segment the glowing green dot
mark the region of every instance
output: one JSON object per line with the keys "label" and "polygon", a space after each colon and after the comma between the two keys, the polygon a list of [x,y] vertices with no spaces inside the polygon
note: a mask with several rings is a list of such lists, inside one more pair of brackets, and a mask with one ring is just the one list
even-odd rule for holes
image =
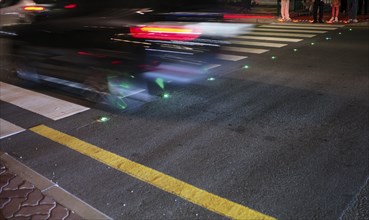
{"label": "glowing green dot", "polygon": [[170,94],[168,93],[163,93],[162,97],[166,99],[170,97]]}
{"label": "glowing green dot", "polygon": [[339,32],[339,36],[340,35],[343,33]]}
{"label": "glowing green dot", "polygon": [[275,56],[270,57],[274,60],[275,58],[276,60],[276,56]]}
{"label": "glowing green dot", "polygon": [[210,77],[206,80],[210,81],[214,81],[216,79],[214,77]]}
{"label": "glowing green dot", "polygon": [[99,122],[106,122],[110,120],[108,117],[104,116],[103,116],[99,118],[98,121]]}
{"label": "glowing green dot", "polygon": [[298,51],[298,49],[293,49],[294,52]]}
{"label": "glowing green dot", "polygon": [[250,67],[248,65],[244,65],[243,67],[244,69],[248,69]]}
{"label": "glowing green dot", "polygon": [[351,27],[349,30],[350,31],[352,31]]}
{"label": "glowing green dot", "polygon": [[312,41],[311,45],[315,45],[314,41],[313,43]]}

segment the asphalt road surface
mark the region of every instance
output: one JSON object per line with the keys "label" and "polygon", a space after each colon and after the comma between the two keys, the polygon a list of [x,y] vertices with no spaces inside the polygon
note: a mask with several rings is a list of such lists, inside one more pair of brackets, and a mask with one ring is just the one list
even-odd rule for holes
{"label": "asphalt road surface", "polygon": [[[265,26],[257,28],[281,30],[273,33],[292,34],[287,36],[273,36],[281,39],[250,39],[250,36],[267,37],[259,33],[247,34],[248,38],[234,39],[236,49],[224,49],[242,59],[233,57],[228,64],[218,67],[219,76],[212,80],[207,80],[173,90],[169,99],[157,99],[125,111],[115,111],[46,87],[36,87],[38,92],[90,108],[79,113],[56,120],[17,106],[9,101],[1,100],[1,119],[25,129],[25,131],[0,139],[0,150],[8,153],[86,202],[114,219],[223,219],[235,217],[233,209],[247,219],[274,217],[278,219],[340,219],[353,203],[367,182],[369,175],[369,124],[368,27],[351,26],[305,25],[293,24],[286,26]],[[286,44],[280,47],[241,45],[246,41]],[[245,47],[267,50],[261,53],[245,52]],[[284,40],[280,38],[301,39],[295,42]],[[98,119],[105,115],[109,120],[102,122]],[[2,81],[8,82],[3,69]],[[308,35],[294,36],[295,31]],[[368,207],[358,207],[367,213]],[[353,216],[359,220],[366,216]]]}

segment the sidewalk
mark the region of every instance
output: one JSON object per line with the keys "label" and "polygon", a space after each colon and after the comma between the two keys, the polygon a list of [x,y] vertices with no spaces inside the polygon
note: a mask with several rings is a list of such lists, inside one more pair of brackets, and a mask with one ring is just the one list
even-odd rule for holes
{"label": "sidewalk", "polygon": [[92,207],[63,189],[56,184],[32,170],[10,156],[6,153],[0,152],[0,220],[7,219],[13,220],[28,219],[61,219],[70,220],[93,219],[112,219],[98,210]]}

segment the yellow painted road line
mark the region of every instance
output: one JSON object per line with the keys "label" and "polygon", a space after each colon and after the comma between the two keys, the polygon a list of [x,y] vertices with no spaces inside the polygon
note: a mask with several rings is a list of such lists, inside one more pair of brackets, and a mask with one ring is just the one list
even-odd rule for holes
{"label": "yellow painted road line", "polygon": [[90,157],[103,163],[122,172],[130,175],[165,191],[173,194],[202,207],[219,214],[225,216],[235,219],[254,220],[258,219],[267,220],[276,219],[236,203],[203,190],[170,176],[140,164],[98,147],[61,132],[48,127],[44,125],[40,125],[29,129],[32,131],[42,136],[60,144],[68,147],[80,153]]}

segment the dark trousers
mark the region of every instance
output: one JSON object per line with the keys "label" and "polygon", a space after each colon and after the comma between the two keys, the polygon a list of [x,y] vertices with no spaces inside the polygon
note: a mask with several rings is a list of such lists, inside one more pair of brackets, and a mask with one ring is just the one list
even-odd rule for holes
{"label": "dark trousers", "polygon": [[314,21],[318,21],[317,17],[318,13],[318,9],[319,11],[319,21],[322,21],[323,20],[324,6],[324,2],[320,0],[315,0],[313,6],[313,17]]}

